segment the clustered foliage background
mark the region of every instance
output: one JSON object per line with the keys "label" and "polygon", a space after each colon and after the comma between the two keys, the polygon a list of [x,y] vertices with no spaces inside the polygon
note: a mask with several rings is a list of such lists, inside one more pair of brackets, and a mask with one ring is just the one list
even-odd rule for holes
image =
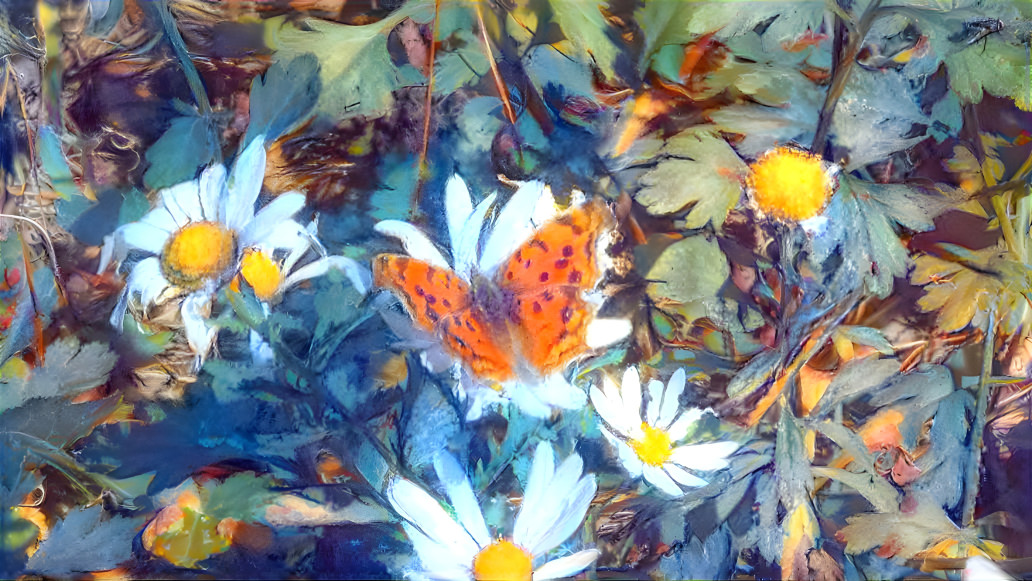
{"label": "clustered foliage background", "polygon": [[[398,577],[413,553],[382,493],[390,473],[433,484],[432,454],[447,448],[469,469],[474,488],[486,495],[519,490],[531,449],[542,439],[582,456],[600,487],[577,539],[603,551],[588,576],[694,578],[886,578],[959,569],[970,555],[988,555],[1015,573],[1032,554],[1027,476],[1032,468],[1028,367],[1030,363],[1029,176],[1032,171],[1032,5],[1023,0],[845,0],[777,2],[698,2],[659,0],[382,0],[378,1],[14,0],[2,4],[0,162],[3,210],[43,224],[54,244],[53,263],[42,235],[25,222],[2,219],[0,339],[0,576],[116,570],[131,577]],[[672,500],[628,478],[601,436],[590,407],[538,421],[504,405],[469,423],[449,375],[428,373],[345,277],[334,271],[292,290],[266,315],[248,317],[220,298],[218,349],[196,373],[176,327],[155,319],[117,333],[107,321],[124,281],[113,269],[96,274],[102,238],[148,211],[158,189],[194,178],[205,165],[232,160],[244,135],[262,133],[271,140],[263,199],[299,189],[326,251],[364,261],[394,246],[371,228],[385,218],[415,221],[443,235],[443,183],[457,171],[478,199],[508,180],[540,179],[562,195],[575,187],[613,202],[631,269],[610,290],[609,312],[633,319],[632,337],[571,371],[580,387],[632,365],[662,379],[683,366],[690,380],[681,404],[716,411],[699,433],[740,442],[743,448],[708,485]],[[759,215],[744,188],[750,161],[784,143],[807,148],[840,166],[837,190],[816,227],[807,229]],[[191,486],[203,499],[180,528],[149,552],[140,541],[145,525]],[[252,328],[271,344],[276,356],[271,370],[253,367],[247,339]]]}

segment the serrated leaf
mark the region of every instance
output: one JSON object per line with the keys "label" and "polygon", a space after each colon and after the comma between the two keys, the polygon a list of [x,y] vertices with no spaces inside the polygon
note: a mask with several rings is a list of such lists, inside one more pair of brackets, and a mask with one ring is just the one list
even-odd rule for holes
{"label": "serrated leaf", "polygon": [[219,141],[214,132],[214,127],[208,118],[193,115],[175,118],[165,132],[147,151],[145,156],[150,165],[144,175],[144,182],[149,188],[156,189],[167,187],[194,179],[199,169],[212,161],[219,149]]}
{"label": "serrated leaf", "polygon": [[566,37],[582,55],[593,57],[603,74],[607,77],[613,76],[614,65],[618,51],[616,46],[606,32],[611,28],[600,10],[609,3],[604,0],[549,0],[554,19]]}
{"label": "serrated leaf", "polygon": [[256,135],[264,135],[267,141],[272,141],[289,132],[308,118],[319,96],[321,85],[319,74],[319,63],[315,55],[306,52],[288,61],[277,60],[264,75],[255,78],[252,82],[249,101],[250,113],[247,133],[240,146],[242,151]]}
{"label": "serrated leaf", "polygon": [[143,519],[118,516],[107,513],[99,504],[89,508],[71,511],[54,529],[50,535],[26,563],[26,569],[38,574],[59,577],[66,577],[76,573],[115,569],[118,564],[131,558],[133,553],[133,540],[143,523]]}
{"label": "serrated leaf", "polygon": [[1013,99],[1016,105],[1023,111],[1032,111],[1032,75],[1027,48],[990,37],[983,43],[974,44],[947,56],[944,62],[948,69],[950,86],[965,104],[982,102],[983,91],[995,96]]}
{"label": "serrated leaf", "polygon": [[31,399],[73,395],[88,390],[105,382],[118,357],[104,343],[89,343],[81,345],[75,336],[60,338],[48,347],[46,364],[41,368],[36,369],[26,378],[11,378],[0,392],[0,411],[11,409]]}
{"label": "serrated leaf", "polygon": [[670,245],[656,260],[646,275],[647,280],[655,281],[648,286],[649,296],[685,303],[714,301],[718,293],[730,274],[730,268],[726,258],[716,241],[702,236],[693,236]]}
{"label": "serrated leaf", "polygon": [[635,199],[654,215],[673,214],[691,206],[684,223],[687,228],[700,228],[711,222],[718,229],[741,196],[741,178],[747,173],[747,167],[727,142],[712,133],[704,131],[688,131],[670,139],[660,152],[658,164],[640,178],[642,187],[635,195]]}
{"label": "serrated leaf", "polygon": [[318,53],[322,88],[315,110],[335,119],[360,114],[373,114],[387,111],[393,99],[392,92],[402,84],[402,72],[391,60],[387,47],[388,35],[395,26],[410,17],[425,22],[433,17],[433,2],[415,1],[408,3],[380,21],[364,25],[348,25],[322,20],[310,19],[305,22],[304,30],[287,21],[285,16],[271,18],[265,22],[266,42],[285,61],[311,52],[313,46],[326,47]]}

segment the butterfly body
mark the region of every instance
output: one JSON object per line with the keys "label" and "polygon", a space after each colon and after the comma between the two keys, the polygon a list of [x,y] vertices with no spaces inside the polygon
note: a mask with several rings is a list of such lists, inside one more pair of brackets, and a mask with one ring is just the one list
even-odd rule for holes
{"label": "butterfly body", "polygon": [[403,255],[383,254],[374,261],[374,284],[391,291],[400,298],[417,326],[439,337],[447,350],[464,364],[479,379],[500,384],[530,375],[540,377],[562,369],[567,363],[587,352],[586,330],[594,315],[594,307],[586,295],[600,280],[599,242],[613,221],[608,207],[600,201],[593,201],[576,207],[541,226],[497,267],[484,272],[476,271],[464,278],[454,271]]}

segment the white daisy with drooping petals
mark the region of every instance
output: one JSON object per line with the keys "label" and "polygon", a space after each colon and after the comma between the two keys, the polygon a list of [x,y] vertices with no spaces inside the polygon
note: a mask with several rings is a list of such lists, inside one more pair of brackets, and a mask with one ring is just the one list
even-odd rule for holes
{"label": "white daisy with drooping petals", "polygon": [[505,580],[539,581],[569,577],[591,566],[600,554],[597,549],[587,549],[547,561],[545,556],[579,530],[597,488],[594,475],[582,475],[583,465],[580,455],[572,454],[556,467],[552,445],[542,441],[535,450],[519,512],[509,535],[489,531],[476,496],[465,473],[456,460],[444,452],[435,457],[434,466],[451,506],[450,512],[421,487],[404,478],[397,478],[388,486],[387,496],[392,506],[404,520],[403,526],[421,562],[422,570],[414,573],[414,577],[441,580]]}
{"label": "white daisy with drooping petals", "polygon": [[[314,244],[314,238],[292,217],[305,205],[305,195],[295,192],[283,193],[255,213],[255,205],[262,186],[266,156],[263,136],[253,140],[237,158],[228,176],[224,166],[217,164],[207,167],[197,179],[160,190],[158,205],[138,221],[122,225],[106,238],[102,249],[99,271],[104,271],[113,261],[121,267],[132,252],[147,255],[131,267],[122,293],[110,319],[112,325],[121,330],[124,316],[134,298],[144,313],[152,306],[182,296],[180,311],[187,341],[200,365],[212,346],[218,329],[207,323],[215,291],[238,273],[251,284],[259,298],[268,300],[292,285],[323,272],[337,263],[341,257],[316,262],[294,270],[297,260]],[[286,260],[281,266],[274,257],[274,252],[287,252]]]}
{"label": "white daisy with drooping petals", "polygon": [[666,386],[656,380],[651,380],[647,387],[647,400],[644,420],[641,413],[643,397],[638,371],[630,366],[624,374],[622,385],[618,388],[608,376],[604,379],[602,390],[593,385],[590,390],[590,398],[597,412],[606,425],[599,426],[603,435],[617,450],[620,461],[632,477],[643,476],[646,481],[670,496],[682,496],[685,492],[681,487],[699,487],[707,484],[706,480],[690,472],[720,470],[728,465],[727,457],[738,449],[738,443],[725,441],[686,445],[677,445],[707,410],[692,408],[681,410],[679,400],[687,382],[683,368],[673,373]]}
{"label": "white daisy with drooping petals", "polygon": [[[526,182],[520,185],[506,204],[499,211],[481,246],[482,232],[489,212],[495,205],[496,195],[492,193],[475,206],[466,183],[456,174],[446,184],[444,200],[450,247],[451,262],[421,229],[405,221],[383,220],[373,228],[382,234],[398,239],[410,256],[436,267],[451,270],[472,286],[476,277],[493,278],[506,260],[544,223],[557,216],[558,210],[550,188],[541,182]],[[587,403],[584,391],[573,386],[558,372],[542,378],[527,369],[520,370],[519,378],[502,385],[489,385],[481,382],[447,352],[437,337],[414,327],[409,319],[385,310],[383,316],[388,325],[411,347],[423,349],[423,363],[434,373],[451,367],[457,379],[460,394],[468,400],[467,420],[476,420],[489,407],[510,401],[525,413],[537,417],[548,417],[554,409],[579,409]],[[622,340],[630,331],[630,321],[619,319],[593,319],[587,330],[588,347],[597,348]]]}

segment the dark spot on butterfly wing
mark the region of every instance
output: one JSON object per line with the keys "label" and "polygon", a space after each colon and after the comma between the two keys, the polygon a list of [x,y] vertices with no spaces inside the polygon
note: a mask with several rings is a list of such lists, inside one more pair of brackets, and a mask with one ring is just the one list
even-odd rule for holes
{"label": "dark spot on butterfly wing", "polygon": [[557,270],[566,269],[569,265],[569,259],[563,258],[555,261],[554,266]]}
{"label": "dark spot on butterfly wing", "polygon": [[568,282],[572,284],[579,284],[583,277],[583,273],[580,271],[575,269],[570,271],[567,278]]}
{"label": "dark spot on butterfly wing", "polygon": [[565,245],[562,250],[562,253],[564,257],[569,258],[573,256],[574,251],[572,245]]}
{"label": "dark spot on butterfly wing", "polygon": [[539,280],[543,283],[548,281],[549,279],[549,273],[547,272],[542,272],[539,276]]}

